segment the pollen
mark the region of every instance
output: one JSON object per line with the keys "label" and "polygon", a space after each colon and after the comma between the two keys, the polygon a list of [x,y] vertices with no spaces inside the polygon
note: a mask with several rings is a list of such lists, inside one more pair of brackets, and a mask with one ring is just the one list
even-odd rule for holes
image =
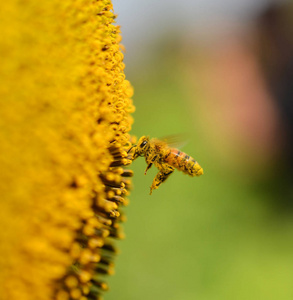
{"label": "pollen", "polygon": [[0,66],[0,154],[0,189],[1,193],[0,212],[0,292],[2,300],[41,300],[100,299],[108,287],[104,276],[114,274],[114,260],[119,251],[114,241],[125,238],[121,224],[126,218],[122,210],[127,203],[133,173],[125,167],[133,162],[128,158],[127,150],[135,139],[129,134],[132,125],[134,108],[131,98],[133,94],[132,86],[125,78],[120,29],[114,22],[116,17],[110,0],[44,1],[31,0],[23,1],[12,0],[1,3],[0,18],[1,39],[0,44],[1,57],[5,57]]}

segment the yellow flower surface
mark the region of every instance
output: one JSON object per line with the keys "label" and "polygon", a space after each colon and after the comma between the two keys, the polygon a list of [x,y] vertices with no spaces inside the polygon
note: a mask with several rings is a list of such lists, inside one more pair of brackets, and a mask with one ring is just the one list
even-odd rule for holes
{"label": "yellow flower surface", "polygon": [[117,251],[111,240],[123,237],[120,224],[124,217],[119,206],[126,204],[131,172],[122,167],[130,163],[126,151],[131,143],[129,133],[132,122],[130,114],[135,111],[130,98],[133,92],[130,83],[125,79],[123,57],[119,44],[121,39],[119,27],[113,25],[115,17],[110,0],[54,0],[46,1],[30,0],[22,1],[13,0],[0,2],[0,28],[1,32],[0,49],[0,189],[1,193],[0,210],[0,298],[4,300],[98,299],[107,286],[102,277],[113,272],[113,257]]}

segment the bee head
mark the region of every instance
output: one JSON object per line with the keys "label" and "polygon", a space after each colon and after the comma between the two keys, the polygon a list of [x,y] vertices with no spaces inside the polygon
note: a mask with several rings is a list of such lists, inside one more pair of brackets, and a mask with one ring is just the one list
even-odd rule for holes
{"label": "bee head", "polygon": [[143,136],[138,140],[138,141],[137,145],[133,148],[135,149],[133,156],[133,159],[135,159],[139,156],[143,156],[149,147],[149,137]]}

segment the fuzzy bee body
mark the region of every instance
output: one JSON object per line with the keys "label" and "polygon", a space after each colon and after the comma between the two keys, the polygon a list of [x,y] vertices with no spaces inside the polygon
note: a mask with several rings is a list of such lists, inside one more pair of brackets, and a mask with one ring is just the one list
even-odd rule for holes
{"label": "fuzzy bee body", "polygon": [[195,159],[183,152],[175,148],[170,147],[168,143],[164,141],[156,139],[150,139],[144,136],[139,139],[138,144],[131,147],[128,151],[129,152],[133,149],[132,156],[132,160],[134,160],[140,156],[145,156],[147,167],[144,174],[146,174],[149,168],[154,164],[159,170],[159,172],[154,179],[152,185],[150,189],[150,195],[153,189],[157,189],[162,182],[163,182],[174,172],[175,168],[180,171],[193,177],[195,176],[199,176],[203,174],[203,170],[199,164],[195,160]]}
{"label": "fuzzy bee body", "polygon": [[193,177],[198,176],[202,174],[202,169],[195,159],[183,152],[175,148],[172,148],[168,150],[168,152],[164,158],[164,162],[174,167],[178,170]]}

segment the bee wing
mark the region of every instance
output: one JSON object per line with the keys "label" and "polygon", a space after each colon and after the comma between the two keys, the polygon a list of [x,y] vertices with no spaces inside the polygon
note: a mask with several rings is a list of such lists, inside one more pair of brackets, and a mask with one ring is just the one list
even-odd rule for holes
{"label": "bee wing", "polygon": [[180,134],[176,134],[172,135],[166,136],[160,139],[161,141],[165,143],[171,148],[179,148],[177,149],[184,147],[188,142],[185,136],[186,135]]}

